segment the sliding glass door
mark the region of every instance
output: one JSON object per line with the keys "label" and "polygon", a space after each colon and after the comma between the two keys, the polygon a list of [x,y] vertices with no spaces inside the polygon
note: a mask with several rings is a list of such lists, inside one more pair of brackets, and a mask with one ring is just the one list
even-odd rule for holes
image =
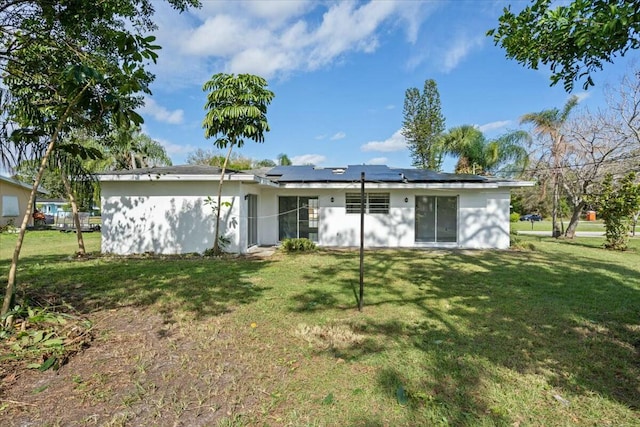
{"label": "sliding glass door", "polygon": [[458,207],[457,206],[458,198],[455,196],[416,196],[415,201],[415,242],[457,242]]}
{"label": "sliding glass door", "polygon": [[318,225],[319,221],[318,212],[318,197],[288,196],[281,196],[279,199],[279,241],[288,238],[307,238],[315,242],[318,242]]}

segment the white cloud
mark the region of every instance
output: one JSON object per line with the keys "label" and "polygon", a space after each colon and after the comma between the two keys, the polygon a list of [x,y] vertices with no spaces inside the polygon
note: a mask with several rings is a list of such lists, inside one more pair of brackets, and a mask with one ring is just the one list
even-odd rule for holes
{"label": "white cloud", "polygon": [[181,109],[171,111],[157,104],[153,99],[149,98],[145,98],[145,102],[144,106],[139,109],[142,114],[147,114],[153,117],[155,120],[171,124],[179,124],[183,123],[184,117],[184,111]]}
{"label": "white cloud", "polygon": [[391,104],[390,104],[386,106],[385,109],[390,110],[391,110],[395,109],[395,105]]}
{"label": "white cloud", "polygon": [[152,138],[165,148],[167,154],[172,155],[179,155],[188,154],[195,151],[197,148],[192,145],[188,144],[184,145],[178,144],[173,143],[167,140],[158,138]]}
{"label": "white cloud", "polygon": [[377,158],[373,158],[366,162],[367,164],[372,165],[386,165],[388,161],[388,158],[384,157],[375,157]]}
{"label": "white cloud", "polygon": [[325,156],[317,154],[304,154],[306,155],[294,156],[291,159],[293,165],[304,165],[309,164],[318,165],[322,163],[326,160]]}
{"label": "white cloud", "polygon": [[572,95],[575,95],[578,99],[578,103],[580,103],[582,102],[591,96],[591,93],[589,92],[579,92]]}
{"label": "white cloud", "polygon": [[321,140],[325,139],[327,135],[323,134],[321,135],[319,135],[315,136],[316,141],[317,140]]}
{"label": "white cloud", "polygon": [[477,127],[482,133],[488,132],[502,128],[503,128],[511,123],[512,122],[508,120],[506,121],[498,121],[487,123],[486,124],[477,126]]}
{"label": "white cloud", "polygon": [[259,1],[237,2],[203,2],[203,8],[178,15],[166,5],[158,4],[156,16],[158,43],[164,47],[160,54],[157,71],[159,82],[171,77],[178,85],[198,79],[202,82],[205,71],[215,69],[227,72],[259,74],[268,79],[277,76],[285,76],[296,71],[310,71],[329,66],[344,59],[344,55],[354,52],[372,53],[380,46],[380,38],[388,35],[391,27],[404,31],[409,42],[415,42],[421,23],[434,7],[418,2],[371,1],[367,3],[349,2],[344,1],[327,3],[304,1],[293,1],[263,2]]}
{"label": "white cloud", "polygon": [[285,1],[254,1],[242,2],[243,9],[248,11],[254,16],[261,18],[268,19],[269,21],[278,23],[299,16],[303,14],[313,7],[313,3],[309,0],[298,1],[289,0]]}
{"label": "white cloud", "polygon": [[341,131],[339,131],[329,139],[333,141],[343,139],[346,137],[346,133]]}
{"label": "white cloud", "polygon": [[449,72],[457,67],[457,66],[474,48],[482,46],[485,37],[476,36],[471,38],[460,35],[453,43],[453,45],[448,49],[443,58],[442,69],[443,72]]}
{"label": "white cloud", "polygon": [[366,143],[361,146],[361,150],[366,152],[371,151],[384,152],[388,152],[401,151],[407,148],[406,139],[402,135],[400,130],[398,130],[389,138],[383,141],[371,141]]}

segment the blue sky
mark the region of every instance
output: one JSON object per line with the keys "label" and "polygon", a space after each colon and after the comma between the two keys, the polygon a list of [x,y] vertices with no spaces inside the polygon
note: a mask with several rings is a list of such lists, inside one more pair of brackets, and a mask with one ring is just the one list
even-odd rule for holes
{"label": "blue sky", "polygon": [[[149,68],[157,76],[141,113],[145,119],[144,131],[164,145],[175,164],[185,163],[188,154],[199,148],[213,149],[213,140],[206,140],[201,125],[204,114],[205,93],[201,89],[204,82],[217,72],[258,74],[266,78],[275,97],[267,112],[271,129],[262,145],[249,141],[236,152],[254,159],[275,159],[279,153],[285,153],[297,164],[311,163],[321,166],[342,166],[350,164],[384,164],[397,167],[410,167],[411,158],[400,133],[405,89],[412,87],[422,88],[426,78],[437,82],[447,128],[467,124],[477,125],[489,138],[518,128],[519,117],[525,113],[563,106],[569,95],[559,86],[549,87],[549,70],[529,70],[510,60],[484,33],[495,26],[503,8],[511,2],[517,11],[528,3],[523,1],[383,1],[371,2],[321,1],[203,1],[202,9],[179,15],[161,2],[156,3],[157,43],[163,46],[158,63]],[[593,109],[604,105],[603,86],[617,82],[637,55],[636,50],[593,76],[597,86],[584,93],[580,83],[573,92],[581,98],[581,105]],[[446,171],[452,171],[454,163],[451,158],[444,165]]]}

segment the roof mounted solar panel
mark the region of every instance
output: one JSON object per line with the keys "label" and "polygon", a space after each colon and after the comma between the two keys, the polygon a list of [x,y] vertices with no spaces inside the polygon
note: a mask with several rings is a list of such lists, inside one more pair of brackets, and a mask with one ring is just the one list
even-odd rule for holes
{"label": "roof mounted solar panel", "polygon": [[361,178],[361,173],[365,172],[365,182],[394,183],[409,182],[486,182],[487,178],[476,175],[457,174],[436,172],[431,170],[391,168],[384,165],[350,165],[345,168],[341,167],[324,168],[307,165],[297,166],[277,166],[267,172],[266,177],[275,181],[284,183],[334,182],[358,182]]}

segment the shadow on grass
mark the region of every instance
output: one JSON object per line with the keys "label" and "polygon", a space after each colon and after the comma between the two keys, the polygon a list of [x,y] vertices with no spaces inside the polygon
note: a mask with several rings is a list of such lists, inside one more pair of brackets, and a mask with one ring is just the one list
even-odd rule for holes
{"label": "shadow on grass", "polygon": [[[256,285],[251,279],[270,262],[266,260],[186,258],[157,259],[153,258],[137,258],[101,257],[90,259],[70,259],[60,256],[48,255],[21,259],[19,267],[17,296],[50,296],[57,300],[68,303],[81,313],[88,313],[97,309],[110,309],[129,305],[141,307],[156,305],[156,309],[170,320],[175,312],[187,313],[197,318],[218,315],[232,310],[234,306],[253,302],[268,288]],[[0,272],[8,271],[9,261],[1,260]],[[6,273],[0,276],[1,282],[6,282]]]}
{"label": "shadow on grass", "polygon": [[[633,409],[639,409],[638,391],[640,339],[638,313],[640,305],[640,279],[637,271],[622,264],[601,261],[593,257],[582,257],[578,251],[559,254],[542,252],[440,251],[368,251],[365,258],[365,316],[358,318],[353,325],[358,333],[419,351],[424,355],[424,375],[404,379],[401,372],[380,372],[379,392],[392,398],[399,382],[410,390],[426,390],[427,398],[448,408],[448,422],[458,426],[489,415],[497,424],[507,421],[484,399],[480,384],[493,374],[482,365],[482,361],[523,374],[543,374],[548,383],[568,396],[597,394]],[[335,266],[320,268],[305,277],[309,288],[307,294],[316,296],[329,276],[333,287],[341,289],[342,299],[331,294],[319,308],[342,310],[358,276],[358,257],[356,252],[334,252],[323,255],[332,257],[348,273],[336,274]],[[343,349],[339,357],[355,360],[384,350],[380,344]],[[416,412],[424,396],[410,395],[409,409]],[[407,320],[401,315],[409,310],[419,313],[420,321]],[[299,301],[305,298],[305,293],[295,296]]]}

